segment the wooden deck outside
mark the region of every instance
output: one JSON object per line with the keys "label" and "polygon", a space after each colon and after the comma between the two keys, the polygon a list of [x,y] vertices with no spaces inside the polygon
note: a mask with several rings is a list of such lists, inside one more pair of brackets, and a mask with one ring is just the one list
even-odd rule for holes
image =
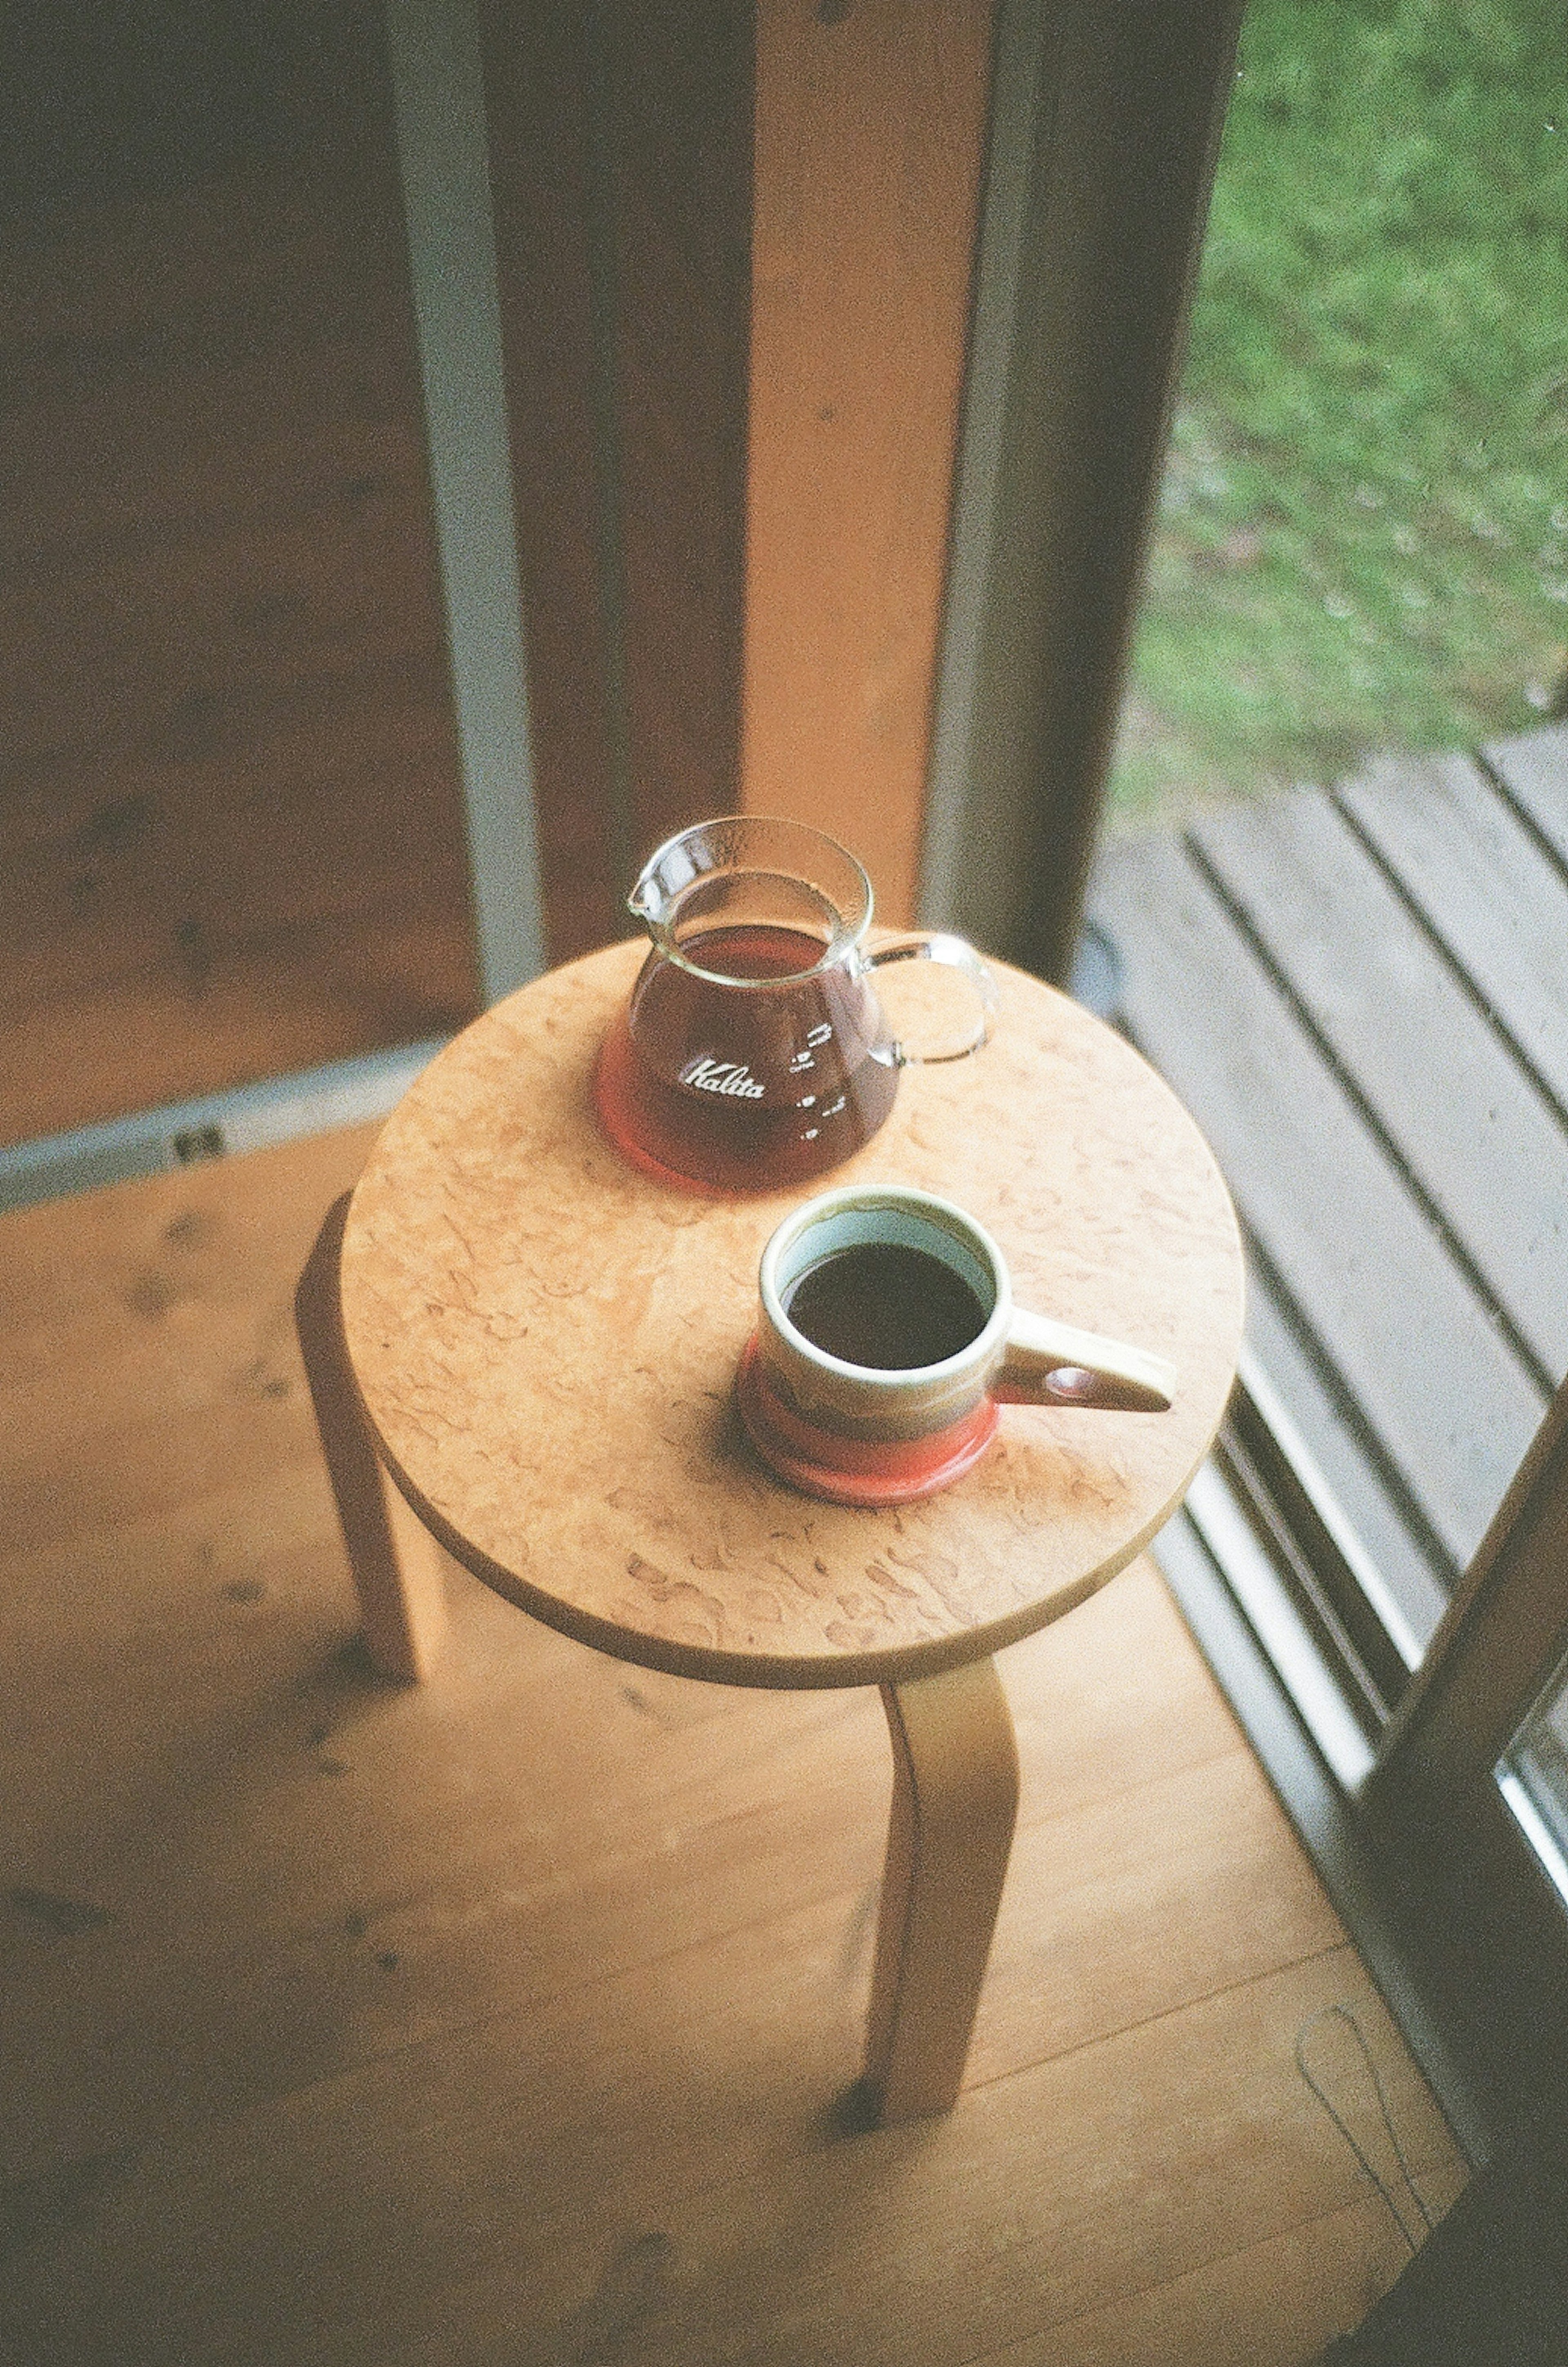
{"label": "wooden deck outside", "polygon": [[1055,1627],[1000,1656],[1024,1761],[1021,1826],[964,2091],[950,2118],[865,2135],[833,2114],[857,2067],[890,1764],[875,1693],[759,1694],[633,1671],[532,1622],[457,1573],[452,1644],[426,1688],[378,1685],[352,1649],[353,1605],[290,1328],[291,1285],[326,1206],[356,1174],[367,1137],[339,1134],[27,1211],[0,1222],[0,1576],[7,1707],[0,1759],[8,1822],[0,1913],[8,2074],[0,2103],[0,2361],[16,2367],[499,2367],[779,2361],[779,2367],[1300,2367],[1386,2287],[1404,2256],[1392,2221],[1296,2068],[1296,2043],[1385,2178],[1398,2178],[1365,2069],[1326,2008],[1349,2005],[1367,2029],[1415,2174],[1436,2213],[1463,2182],[1454,2146],[1156,1573],[1145,1561]]}
{"label": "wooden deck outside", "polygon": [[1121,1021],[1205,1127],[1237,1197],[1252,1259],[1248,1341],[1339,1506],[1391,1590],[1413,1645],[1425,1644],[1568,1365],[1568,726],[1556,726],[1463,756],[1383,758],[1333,791],[1303,790],[1275,803],[1213,810],[1179,833],[1130,840],[1106,852],[1091,895],[1090,916],[1121,957]]}

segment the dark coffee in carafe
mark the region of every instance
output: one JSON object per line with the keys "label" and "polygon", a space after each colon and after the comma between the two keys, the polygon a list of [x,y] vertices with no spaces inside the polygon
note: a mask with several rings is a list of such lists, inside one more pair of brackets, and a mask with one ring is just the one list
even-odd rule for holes
{"label": "dark coffee in carafe", "polygon": [[[681,1177],[735,1190],[762,1189],[814,1176],[852,1155],[883,1124],[896,1095],[897,1071],[877,1006],[864,981],[841,968],[822,968],[823,942],[795,929],[744,923],[699,933],[682,944],[690,968],[650,957],[634,989],[629,1010],[605,1047],[599,1084],[601,1108],[613,1135],[631,1134],[643,1153]],[[751,990],[739,1000],[731,989],[739,980]]]}
{"label": "dark coffee in carafe", "polygon": [[[594,1097],[605,1130],[627,1158],[667,1181],[732,1192],[766,1191],[810,1179],[843,1162],[878,1129],[894,1105],[899,1066],[911,1057],[957,1057],[987,1039],[992,1000],[989,980],[972,949],[955,937],[916,935],[868,951],[872,892],[863,866],[826,834],[793,821],[745,815],[700,824],[666,843],[648,863],[627,903],[649,928],[653,946],[598,1060]],[[908,958],[932,959],[969,972],[979,1022],[951,1051],[916,1056],[893,1040],[870,980],[874,968]]]}

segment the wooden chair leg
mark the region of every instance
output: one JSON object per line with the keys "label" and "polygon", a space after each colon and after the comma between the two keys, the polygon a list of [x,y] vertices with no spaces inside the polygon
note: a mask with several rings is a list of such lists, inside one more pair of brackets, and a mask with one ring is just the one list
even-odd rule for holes
{"label": "wooden chair leg", "polygon": [[1018,1756],[1010,1713],[993,1661],[987,1658],[935,1677],[882,1688],[894,1750],[895,1785],[874,1970],[865,2085],[879,2123],[886,2124],[950,2110],[958,2093],[1010,1852],[1018,1797]]}
{"label": "wooden chair leg", "polygon": [[318,1428],[360,1607],[365,1644],[375,1665],[388,1676],[416,1682],[426,1675],[446,1624],[443,1552],[388,1479],[378,1457],[349,1359],[342,1318],[339,1286],[340,1252],[350,1195],[344,1194],[329,1212],[296,1291],[296,1321]]}

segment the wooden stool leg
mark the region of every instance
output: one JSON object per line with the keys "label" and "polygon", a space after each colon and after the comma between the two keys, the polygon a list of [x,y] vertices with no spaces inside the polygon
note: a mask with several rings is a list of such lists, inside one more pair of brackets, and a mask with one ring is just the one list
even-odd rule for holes
{"label": "wooden stool leg", "polygon": [[329,1212],[296,1291],[296,1321],[317,1423],[361,1611],[364,1638],[374,1664],[386,1674],[411,1682],[424,1677],[446,1625],[445,1555],[391,1485],[380,1466],[348,1357],[339,1293],[340,1252],[350,1195],[344,1194]]}
{"label": "wooden stool leg", "polygon": [[958,2093],[1010,1852],[1020,1784],[1016,1742],[1006,1697],[992,1660],[986,1659],[934,1677],[882,1688],[894,1750],[895,1785],[874,1970],[865,2084],[883,2125],[946,2111]]}

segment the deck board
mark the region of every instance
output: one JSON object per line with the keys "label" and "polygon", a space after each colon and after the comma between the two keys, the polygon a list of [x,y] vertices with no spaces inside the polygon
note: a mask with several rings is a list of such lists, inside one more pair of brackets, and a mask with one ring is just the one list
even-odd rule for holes
{"label": "deck board", "polygon": [[1482,752],[1483,760],[1526,817],[1568,868],[1568,722],[1535,732],[1486,743]]}
{"label": "deck board", "polygon": [[[1541,1386],[1568,1366],[1568,1297],[1560,1289],[1568,1255],[1568,1133],[1335,809],[1320,796],[1294,795],[1267,808],[1238,809],[1194,829],[1192,841],[1218,877],[1232,910],[1268,951],[1284,990],[1298,1002],[1400,1159],[1537,1363]],[[1496,1189],[1499,1175],[1512,1179],[1506,1194]]]}
{"label": "deck board", "polygon": [[1182,1093],[1209,1135],[1237,1198],[1243,1218],[1309,1321],[1328,1365],[1366,1415],[1456,1564],[1472,1554],[1542,1413],[1546,1395],[1501,1337],[1383,1151],[1347,1103],[1337,1079],[1180,846],[1160,840],[1138,850],[1135,877],[1118,899],[1110,881],[1096,908],[1111,923],[1126,966],[1123,1008],[1134,1037]]}
{"label": "deck board", "polygon": [[1481,1001],[1525,1058],[1561,1110],[1568,1111],[1568,884],[1559,867],[1467,757],[1382,760],[1337,792],[1337,800],[1390,870]]}
{"label": "deck board", "polygon": [[1101,859],[1089,912],[1122,956],[1123,1025],[1193,1108],[1226,1168],[1254,1251],[1252,1346],[1361,1540],[1421,1638],[1491,1517],[1568,1362],[1568,728],[1554,727],[1467,755],[1381,757],[1337,788],[1199,813],[1185,831],[1122,841]]}

